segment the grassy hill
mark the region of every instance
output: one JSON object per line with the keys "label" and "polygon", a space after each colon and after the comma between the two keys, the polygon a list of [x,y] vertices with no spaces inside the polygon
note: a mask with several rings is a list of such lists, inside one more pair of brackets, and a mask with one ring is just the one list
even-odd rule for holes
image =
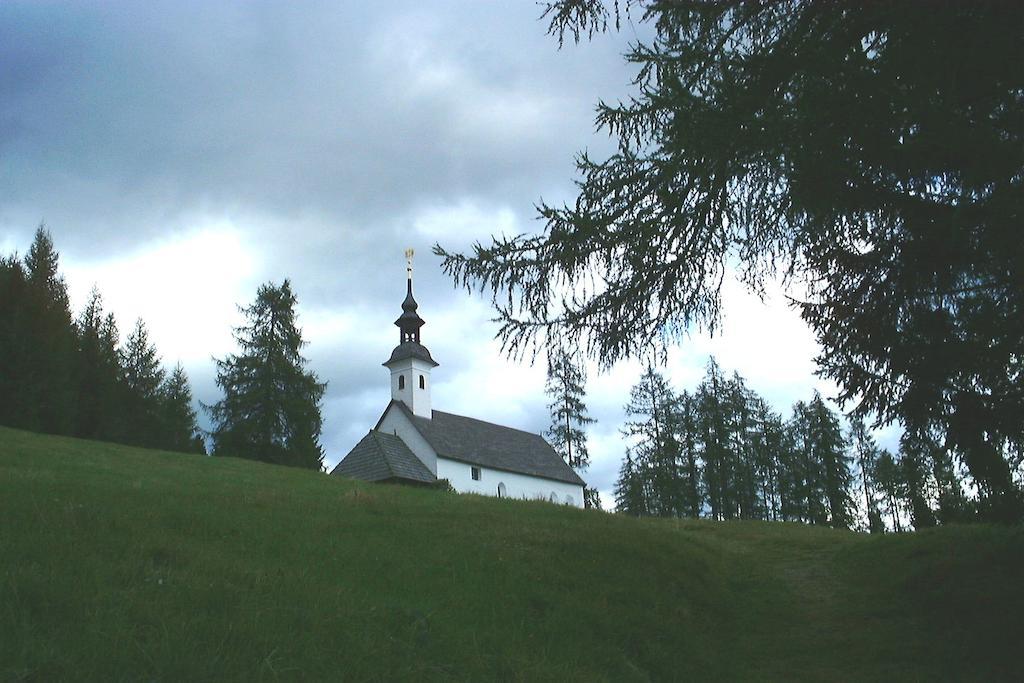
{"label": "grassy hill", "polygon": [[0,429],[0,679],[205,680],[246,679],[404,678],[549,680],[1015,678],[1024,674],[1018,655],[1024,610],[1024,532],[1021,528],[951,527],[914,535],[876,537],[789,524],[638,520],[551,505],[364,484],[238,460],[205,458]]}

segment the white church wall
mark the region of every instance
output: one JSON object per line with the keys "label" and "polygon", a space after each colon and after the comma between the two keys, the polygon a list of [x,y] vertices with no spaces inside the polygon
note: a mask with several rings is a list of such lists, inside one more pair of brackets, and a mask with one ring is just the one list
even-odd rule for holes
{"label": "white church wall", "polygon": [[437,454],[422,435],[417,431],[403,411],[393,404],[386,412],[377,430],[385,433],[397,435],[422,462],[437,476]]}
{"label": "white church wall", "polygon": [[[583,488],[578,485],[473,465],[440,457],[436,457],[436,475],[440,479],[448,479],[455,490],[461,493],[475,493],[497,497],[500,484],[504,484],[507,497],[522,499],[538,499],[551,500],[553,495],[558,504],[569,504],[583,508]],[[473,480],[472,475],[472,467],[479,467],[481,476],[479,480]]]}

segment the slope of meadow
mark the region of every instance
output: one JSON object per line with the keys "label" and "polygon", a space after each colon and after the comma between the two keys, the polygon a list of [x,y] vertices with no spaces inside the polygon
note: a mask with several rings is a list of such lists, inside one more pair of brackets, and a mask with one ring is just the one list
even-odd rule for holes
{"label": "slope of meadow", "polygon": [[640,520],[534,502],[509,501],[362,483],[250,462],[152,451],[0,429],[0,680],[421,679],[493,679],[549,680],[1015,678],[1024,675],[1018,653],[1024,609],[1024,532],[1021,528],[951,527],[918,534],[878,537],[789,524]]}

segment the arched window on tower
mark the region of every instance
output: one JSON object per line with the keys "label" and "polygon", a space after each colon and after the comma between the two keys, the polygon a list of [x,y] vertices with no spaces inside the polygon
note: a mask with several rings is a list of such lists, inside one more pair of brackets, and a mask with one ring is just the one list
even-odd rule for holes
{"label": "arched window on tower", "polygon": [[399,375],[398,382],[398,389],[400,390],[404,390],[405,386],[405,379],[404,375]]}
{"label": "arched window on tower", "polygon": [[425,376],[421,374],[419,377],[419,386],[420,390],[425,389]]}

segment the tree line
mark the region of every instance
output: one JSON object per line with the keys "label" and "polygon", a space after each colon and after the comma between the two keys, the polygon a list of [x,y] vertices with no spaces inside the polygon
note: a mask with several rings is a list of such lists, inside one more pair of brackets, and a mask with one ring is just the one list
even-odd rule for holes
{"label": "tree line", "polygon": [[209,412],[214,427],[207,433],[199,428],[189,380],[180,363],[167,372],[141,318],[122,344],[115,314],[104,310],[101,293],[95,288],[81,313],[73,317],[66,283],[59,269],[59,256],[49,232],[41,225],[24,259],[13,254],[0,259],[0,424],[26,430],[184,452],[206,453],[206,436],[210,439],[212,455],[242,457],[271,463],[321,469],[324,455],[319,440],[322,424],[320,402],[326,386],[304,367],[308,361],[300,354],[304,343],[294,310],[297,300],[288,281],[260,286],[255,303],[242,309],[247,323],[233,331],[241,352],[217,360],[217,384],[223,392],[222,400],[202,407]]}
{"label": "tree line", "polygon": [[877,532],[976,519],[985,508],[992,493],[968,480],[935,434],[906,431],[895,454],[879,447],[864,421],[854,416],[845,429],[840,415],[831,409],[817,391],[809,401],[797,401],[787,419],[775,411],[736,373],[727,377],[712,357],[701,384],[692,391],[675,392],[662,373],[649,366],[631,391],[623,433],[628,445],[615,487],[616,508],[622,513],[645,516],[795,521]]}
{"label": "tree line", "polygon": [[101,293],[94,288],[83,310],[73,317],[66,283],[59,269],[59,255],[47,230],[40,226],[24,259],[12,253],[0,260],[0,424],[27,430],[171,450],[205,453],[205,446],[196,419],[189,379],[179,363],[169,372],[164,369],[144,322],[139,318],[122,345],[115,315],[104,310]]}

